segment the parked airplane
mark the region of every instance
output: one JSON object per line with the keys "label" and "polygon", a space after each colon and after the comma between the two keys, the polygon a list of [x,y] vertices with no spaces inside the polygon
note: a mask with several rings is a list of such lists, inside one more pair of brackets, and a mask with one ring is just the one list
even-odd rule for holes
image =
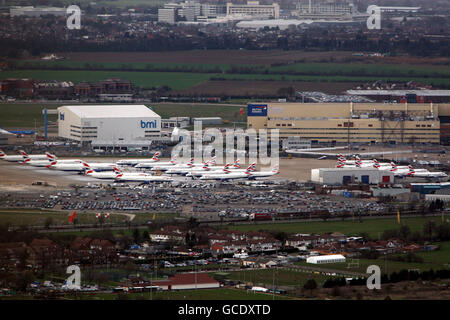
{"label": "parked airplane", "polygon": [[174,155],[169,162],[159,162],[161,161],[153,162],[143,162],[139,161],[135,166],[137,168],[152,168],[158,166],[172,166],[177,164],[177,155]]}
{"label": "parked airplane", "polygon": [[22,161],[19,163],[37,167],[45,167],[51,163],[51,160],[32,160],[29,158],[27,158]]}
{"label": "parked airplane", "polygon": [[46,167],[53,170],[68,171],[76,171],[80,172],[85,170],[85,167],[82,162],[74,163],[59,163],[59,161],[54,161],[47,165]]}
{"label": "parked airplane", "polygon": [[222,174],[239,173],[248,172],[252,172],[256,170],[255,165],[257,164],[253,163],[250,166],[245,169],[237,169],[231,170],[229,167],[233,165],[228,164],[222,168],[218,167],[213,167],[209,169],[207,168],[201,168],[204,170],[193,170],[186,174],[187,177],[200,177],[207,174],[211,175]]}
{"label": "parked airplane", "polygon": [[197,166],[204,166],[204,164],[195,164],[194,162],[194,158],[192,158],[186,163],[181,163],[170,165],[157,165],[150,168],[151,171],[166,171],[172,169],[188,169],[193,168]]}
{"label": "parked airplane", "polygon": [[[95,178],[100,179],[115,179],[118,174],[114,171],[110,171],[98,172],[92,169],[90,166],[85,163],[82,164],[86,167],[86,164],[87,166],[87,170],[85,171],[85,175]],[[114,167],[113,169],[118,169]]]}
{"label": "parked airplane", "polygon": [[123,172],[119,169],[116,167],[114,167],[113,170],[116,175],[120,175],[119,174],[123,177],[129,177],[140,176],[142,177],[151,176],[150,174],[142,172]]}
{"label": "parked airplane", "polygon": [[230,179],[240,179],[247,178],[247,176],[246,172],[233,172],[227,169],[223,169],[224,173],[217,173],[205,174],[203,175],[198,179],[203,180],[217,180],[226,181]]}
{"label": "parked airplane", "polygon": [[5,161],[12,162],[16,162],[24,160],[23,155],[6,155],[0,148],[0,159],[7,160]]}
{"label": "parked airplane", "polygon": [[59,164],[67,164],[80,163],[83,161],[80,159],[66,159],[60,160],[54,155],[47,152],[46,151],[46,155],[50,162],[57,161],[58,161]]}
{"label": "parked airplane", "polygon": [[32,155],[27,154],[24,150],[19,150],[20,154],[25,158],[30,158],[32,160],[43,160],[47,159],[47,155],[45,154],[30,154]]}
{"label": "parked airplane", "polygon": [[405,166],[396,167],[395,163],[391,163],[392,167],[390,171],[394,173],[394,176],[409,176],[411,172],[421,172],[421,173],[425,172],[429,172],[428,170],[424,169],[414,169],[411,165]]}
{"label": "parked airplane", "polygon": [[446,173],[442,172],[437,172],[439,171],[433,172],[429,171],[425,172],[418,172],[413,169],[410,169],[410,171],[408,174],[408,176],[414,177],[427,178],[445,178],[449,176]]}
{"label": "parked airplane", "polygon": [[123,182],[139,182],[143,183],[160,182],[168,182],[173,181],[173,179],[169,177],[165,176],[161,176],[145,175],[128,175],[120,173],[115,178],[116,181]]}
{"label": "parked airplane", "polygon": [[130,165],[134,166],[140,163],[152,163],[159,162],[159,158],[160,152],[156,152],[151,159],[128,159],[120,160],[115,163],[118,165]]}
{"label": "parked airplane", "polygon": [[[202,171],[202,172],[214,170],[219,170],[219,168],[213,169],[216,167],[213,167],[209,166],[209,161],[203,164],[203,166],[188,166],[190,165],[184,166],[177,166],[167,167],[165,173],[166,174],[173,174],[186,175],[191,172],[196,171]],[[159,169],[154,168],[157,170]]]}
{"label": "parked airplane", "polygon": [[113,163],[92,163],[88,164],[85,162],[83,162],[83,164],[88,170],[88,168],[96,171],[113,171],[113,169],[116,165]]}
{"label": "parked airplane", "polygon": [[264,171],[255,172],[251,172],[247,171],[245,172],[248,176],[249,179],[253,179],[261,177],[269,177],[274,175],[279,174],[279,166],[277,165],[273,167],[272,171],[268,171],[264,172]]}

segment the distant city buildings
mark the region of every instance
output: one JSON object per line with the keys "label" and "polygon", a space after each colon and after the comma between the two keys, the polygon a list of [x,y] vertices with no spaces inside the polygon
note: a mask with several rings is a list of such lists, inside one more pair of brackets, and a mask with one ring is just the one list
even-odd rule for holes
{"label": "distant city buildings", "polygon": [[49,15],[58,16],[65,16],[66,14],[66,8],[52,7],[43,7],[23,6],[14,6],[10,7],[10,16],[13,17],[19,16],[36,17]]}
{"label": "distant city buildings", "polygon": [[226,10],[226,16],[249,16],[257,18],[268,18],[277,19],[279,18],[280,10],[279,6],[276,2],[270,5],[262,5],[257,1],[248,1],[247,4],[239,4],[227,3]]}
{"label": "distant city buildings", "polygon": [[212,19],[217,19],[215,21],[230,21],[242,19],[278,19],[280,15],[280,6],[276,3],[266,5],[260,4],[259,1],[249,1],[245,4],[235,4],[230,2],[225,5],[208,3],[202,4],[195,1],[183,1],[185,2],[173,3],[166,3],[163,8],[158,10],[158,22],[173,23],[182,21],[191,22],[208,22]]}

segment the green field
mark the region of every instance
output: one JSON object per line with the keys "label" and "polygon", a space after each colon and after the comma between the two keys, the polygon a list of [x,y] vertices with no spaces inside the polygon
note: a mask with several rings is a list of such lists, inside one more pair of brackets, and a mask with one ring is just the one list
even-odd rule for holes
{"label": "green field", "polygon": [[[333,221],[295,222],[281,223],[259,224],[251,224],[228,226],[229,229],[242,231],[242,232],[263,230],[272,231],[280,231],[288,233],[315,233],[320,234],[325,233],[340,232],[346,235],[357,235],[363,232],[367,233],[372,238],[378,239],[385,230],[400,228],[395,217],[391,218],[375,219],[363,219],[361,223],[356,219],[354,221]],[[415,217],[413,218],[403,218],[401,223],[408,225],[412,232],[417,231],[422,232],[423,226],[427,221],[432,220],[439,224],[441,220],[441,217]],[[450,215],[447,214],[446,219],[450,218]]]}
{"label": "green field", "polygon": [[[6,210],[0,212],[0,224],[7,224],[15,226],[28,225],[40,226],[44,225],[47,218],[52,218],[52,226],[63,225],[69,225],[68,217],[69,212],[58,212],[34,210]],[[98,221],[94,213],[83,213],[77,212],[78,223],[83,224],[92,224]],[[141,224],[149,221],[153,221],[153,213],[133,213],[135,216],[133,220],[133,224]],[[119,223],[124,222],[127,218],[125,215],[112,212],[108,220],[104,221],[107,223]],[[169,213],[155,213],[155,221],[159,221],[163,220],[166,221],[174,218],[177,214]]]}
{"label": "green field", "polygon": [[[269,294],[248,292],[244,290],[227,288],[221,288],[219,289],[184,290],[178,291],[168,291],[152,292],[152,300],[272,300],[273,296]],[[119,295],[115,294],[104,293],[104,294],[83,295],[80,299],[87,300],[114,300]],[[131,299],[144,299],[149,300],[151,296],[150,293],[137,293],[126,295]],[[275,300],[286,299],[285,297],[275,295]]]}
{"label": "green field", "polygon": [[31,78],[37,80],[52,80],[71,81],[75,83],[86,82],[93,82],[111,78],[120,78],[129,80],[135,85],[145,88],[155,88],[164,86],[168,86],[174,90],[182,90],[190,87],[203,81],[209,80],[211,74],[172,72],[137,72],[115,71],[91,71],[87,70],[79,71],[43,70],[20,70],[18,71],[5,71],[0,73],[0,79],[15,78]]}
{"label": "green field", "polygon": [[280,72],[313,74],[328,75],[336,75],[383,76],[383,77],[395,75],[397,77],[401,76],[420,77],[443,77],[448,78],[450,75],[450,68],[443,66],[421,65],[410,65],[404,64],[400,65],[386,64],[373,64],[351,63],[297,63],[274,67],[270,67],[270,72]]}
{"label": "green field", "polygon": [[[46,69],[81,69],[92,70],[113,69],[118,71],[125,70],[148,71],[158,71],[158,69],[164,69],[164,71],[176,71],[200,73],[205,72],[221,72],[229,70],[232,66],[229,64],[215,64],[207,63],[203,64],[189,63],[157,63],[135,62],[107,62],[85,61],[63,60],[52,61],[32,60],[20,60],[16,62],[19,67],[26,69],[30,68],[31,69],[39,68]],[[262,70],[263,66],[251,66]]]}
{"label": "green field", "polygon": [[325,82],[374,82],[378,80],[393,82],[402,82],[415,81],[436,86],[450,86],[450,78],[429,78],[413,77],[377,76],[355,76],[317,75],[293,75],[285,74],[287,75],[277,74],[222,74],[215,77],[214,79],[229,80],[244,80],[277,81],[290,81]]}
{"label": "green field", "polygon": [[115,69],[119,70],[124,69],[147,71],[158,69],[163,69],[173,71],[200,72],[235,72],[249,68],[259,73],[282,74],[293,74],[295,73],[307,75],[342,75],[360,77],[370,76],[385,77],[405,77],[450,78],[450,68],[445,66],[425,65],[409,65],[405,64],[399,65],[388,64],[340,63],[298,63],[279,66],[228,64],[215,64],[207,63],[203,64],[187,63],[156,63],[134,62],[103,62],[83,61],[65,60],[53,61],[31,60],[20,60],[15,63],[22,68],[62,68],[85,69],[101,70],[102,69]]}
{"label": "green field", "polygon": [[256,270],[248,269],[246,270],[225,272],[229,274],[226,278],[233,280],[241,281],[245,283],[251,283],[254,285],[270,285],[274,284],[276,286],[298,286],[303,287],[307,280],[314,279],[321,286],[328,277],[318,274],[293,271],[282,269],[262,269]]}
{"label": "green field", "polygon": [[[153,88],[168,86],[174,90],[184,90],[200,83],[211,79],[230,80],[293,81],[312,82],[373,82],[378,80],[398,82],[407,82],[412,80],[426,84],[450,87],[450,68],[433,66],[385,65],[363,64],[343,64],[311,63],[295,64],[277,67],[253,66],[248,65],[212,64],[149,63],[137,62],[84,62],[67,60],[69,61],[18,61],[19,66],[25,67],[29,66],[45,68],[62,68],[85,69],[83,70],[27,70],[5,71],[0,74],[0,79],[11,78],[32,78],[38,80],[63,80],[77,83],[85,81],[97,81],[114,77],[130,80],[134,85],[146,88]],[[103,69],[112,69],[115,71],[103,71]],[[120,71],[122,70],[137,70],[135,71]]]}
{"label": "green field", "polygon": [[[196,117],[222,117],[223,121],[240,122],[246,122],[246,112],[241,116],[239,111],[241,107],[235,106],[228,106],[209,104],[198,104],[155,103],[147,105],[163,118],[179,116]],[[29,128],[40,127],[44,125],[44,118],[41,111],[45,108],[50,109],[54,109],[62,105],[73,104],[69,102],[68,103],[46,104],[37,104],[33,103],[27,104],[0,104],[0,126],[7,128]],[[48,121],[56,121],[57,115],[48,115]]]}
{"label": "green field", "polygon": [[394,261],[386,259],[383,257],[376,259],[360,259],[354,260],[360,262],[358,267],[355,266],[349,269],[349,262],[353,262],[352,259],[347,259],[347,261],[343,263],[338,263],[318,265],[309,264],[305,262],[298,262],[297,265],[312,267],[317,267],[323,269],[349,271],[366,273],[367,267],[371,265],[378,265],[383,273],[389,274],[393,272],[397,272],[401,270],[413,270],[417,269],[421,272],[431,270],[429,269],[437,270],[449,268],[450,260],[450,242],[437,243],[442,247],[437,251],[416,253],[416,255],[423,257],[424,261],[423,263],[415,262],[410,262]]}
{"label": "green field", "polygon": [[[68,212],[43,212],[36,210],[28,210],[26,211],[4,211],[0,212],[0,225],[24,226],[28,225],[39,226],[43,226],[48,218],[52,218],[52,222],[51,226],[66,225],[68,224]],[[99,222],[94,213],[77,213],[78,223],[83,224],[93,224]],[[126,218],[125,216],[117,214],[111,214],[109,219],[104,222],[115,223],[123,222]]]}

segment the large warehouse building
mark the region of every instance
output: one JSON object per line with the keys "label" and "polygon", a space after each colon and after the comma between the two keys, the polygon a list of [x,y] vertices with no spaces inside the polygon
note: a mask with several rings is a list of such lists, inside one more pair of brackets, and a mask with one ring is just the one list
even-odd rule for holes
{"label": "large warehouse building", "polygon": [[[437,144],[441,142],[441,123],[447,128],[445,123],[450,122],[450,104],[420,104],[416,103],[412,104],[404,103],[400,104],[372,103],[354,103],[271,103],[249,104],[247,121],[248,127],[258,130],[263,129],[279,129],[279,135],[281,139],[294,136],[304,139],[311,140],[312,144],[323,143],[349,144],[354,143],[433,143]],[[448,139],[447,135],[443,139]]]}
{"label": "large warehouse building", "polygon": [[161,117],[144,105],[77,105],[73,106],[63,106],[58,108],[58,136],[64,138],[85,144],[89,143],[107,148],[126,148],[132,146],[149,146],[152,140],[160,138],[161,134]]}
{"label": "large warehouse building", "polygon": [[373,168],[359,168],[345,167],[343,168],[320,168],[311,170],[311,181],[322,184],[331,185],[345,185],[357,183],[368,184],[394,184],[394,173],[390,171],[380,170]]}

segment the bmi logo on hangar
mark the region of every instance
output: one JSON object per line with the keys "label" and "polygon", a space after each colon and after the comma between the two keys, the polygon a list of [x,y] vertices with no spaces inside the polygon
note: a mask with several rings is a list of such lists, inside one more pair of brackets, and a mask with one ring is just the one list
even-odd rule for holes
{"label": "bmi logo on hangar", "polygon": [[141,128],[144,129],[153,128],[157,128],[157,120],[150,121],[146,121],[146,122],[142,120],[141,119],[140,124]]}

